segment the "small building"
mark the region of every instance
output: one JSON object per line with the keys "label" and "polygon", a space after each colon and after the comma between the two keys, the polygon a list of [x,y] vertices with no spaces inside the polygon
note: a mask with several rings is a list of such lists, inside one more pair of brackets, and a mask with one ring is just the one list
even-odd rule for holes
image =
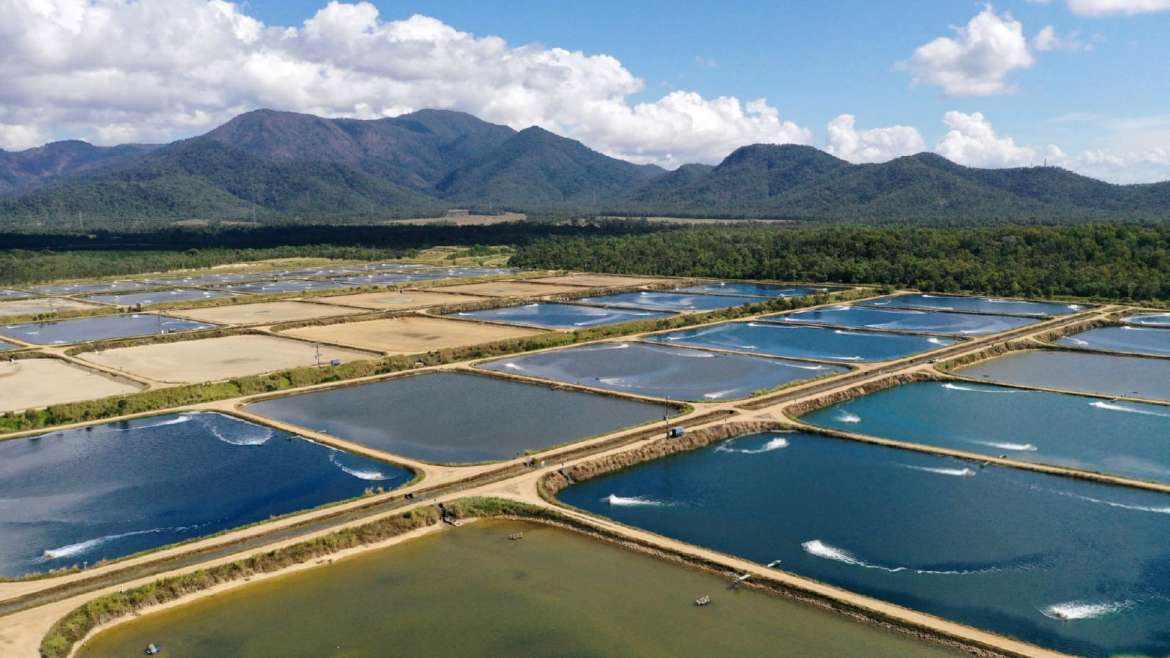
{"label": "small building", "polygon": [[685,428],[682,426],[677,426],[670,429],[668,433],[668,438],[678,438],[682,437],[685,433]]}

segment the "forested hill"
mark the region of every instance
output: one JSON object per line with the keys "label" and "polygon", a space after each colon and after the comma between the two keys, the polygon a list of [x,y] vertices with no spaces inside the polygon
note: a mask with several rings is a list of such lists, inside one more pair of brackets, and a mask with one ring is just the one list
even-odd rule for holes
{"label": "forested hill", "polygon": [[1121,221],[1170,221],[1170,182],[1147,185],[1114,185],[1056,168],[980,169],[964,167],[927,152],[878,164],[855,165],[808,146],[755,144],[737,149],[716,166],[691,164],[669,172],[651,165],[637,165],[593,151],[583,144],[535,127],[517,131],[457,111],[425,110],[381,120],[328,119],[296,113],[259,110],[239,116],[205,135],[162,146],[95,147],[81,142],[60,142],[16,153],[0,151],[0,224],[52,226],[82,215],[90,219],[297,219],[321,221],[339,218],[379,219],[417,215],[436,215],[456,206],[564,214],[659,215],[797,219],[860,223],[903,222],[930,224]]}

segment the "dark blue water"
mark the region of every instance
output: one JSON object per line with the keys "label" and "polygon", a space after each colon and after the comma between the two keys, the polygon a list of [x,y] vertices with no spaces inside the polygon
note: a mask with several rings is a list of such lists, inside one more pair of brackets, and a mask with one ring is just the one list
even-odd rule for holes
{"label": "dark blue water", "polygon": [[1118,356],[1080,352],[1034,350],[1015,353],[985,361],[958,371],[961,375],[991,382],[1040,387],[1121,397],[1130,397],[1170,401],[1170,360],[1141,357]]}
{"label": "dark blue water", "polygon": [[1002,332],[1038,321],[1030,318],[908,310],[892,310],[855,306],[837,306],[766,317],[772,321],[812,323],[840,327],[930,333],[948,335],[977,335]]}
{"label": "dark blue water", "polygon": [[686,293],[720,295],[733,295],[753,297],[796,297],[813,295],[819,292],[828,292],[833,289],[825,287],[793,286],[732,281],[727,282],[711,282],[677,289],[677,292]]}
{"label": "dark blue water", "polygon": [[335,281],[305,280],[283,280],[275,281],[235,284],[224,286],[224,290],[234,293],[269,294],[292,292],[301,292],[345,288],[350,286],[346,283]]}
{"label": "dark blue water", "polygon": [[1083,349],[1124,352],[1165,356],[1170,356],[1170,330],[1151,327],[1123,326],[1119,327],[1104,327],[1057,339],[1057,344]]}
{"label": "dark blue water", "polygon": [[571,487],[559,495],[566,503],[651,531],[764,563],[781,558],[783,569],[892,602],[1069,653],[1098,657],[1122,653],[1163,656],[1170,652],[1170,541],[1170,496],[1003,468],[980,469],[977,465],[924,454],[797,433],[753,436],[646,464]]}
{"label": "dark blue water", "polygon": [[37,345],[63,344],[79,342],[142,336],[163,333],[213,328],[214,325],[153,314],[120,314],[115,315],[38,323],[30,323],[0,326],[0,335],[12,337]]}
{"label": "dark blue water", "polygon": [[854,362],[882,361],[899,358],[953,344],[954,340],[946,338],[853,331],[820,327],[792,326],[761,322],[744,322],[723,324],[649,336],[647,340],[668,344],[727,349],[779,356]]}
{"label": "dark blue water", "polygon": [[596,387],[640,395],[678,400],[705,401],[736,399],[793,382],[845,372],[845,367],[803,363],[785,360],[634,343],[602,343],[495,360],[478,366],[486,369]]}
{"label": "dark blue water", "polygon": [[89,300],[125,306],[144,306],[185,301],[217,298],[228,296],[227,292],[221,291],[186,289],[173,289],[148,292],[100,295],[88,297]]}
{"label": "dark blue water", "polygon": [[148,287],[147,283],[143,281],[135,281],[124,280],[120,281],[112,281],[84,283],[54,284],[35,286],[28,289],[44,295],[81,295],[101,293],[112,293],[131,290],[136,290]]}
{"label": "dark blue water", "polygon": [[469,463],[513,458],[529,450],[538,450],[671,416],[676,412],[664,406],[477,375],[457,373],[432,373],[275,399],[250,405],[248,411],[323,432],[377,449],[415,459],[443,463]]}
{"label": "dark blue water", "polygon": [[451,314],[452,316],[545,328],[585,329],[596,326],[667,317],[672,314],[662,312],[616,309],[567,304],[547,303],[535,303],[526,305]]}
{"label": "dark blue water", "polygon": [[1148,314],[1139,314],[1128,317],[1125,321],[1130,324],[1161,327],[1170,327],[1170,313],[1152,313]]}
{"label": "dark blue water", "polygon": [[710,311],[766,301],[766,298],[758,297],[728,296],[643,291],[616,294],[578,299],[578,303],[664,311]]}
{"label": "dark blue water", "polygon": [[159,416],[0,442],[0,576],[14,576],[119,557],[356,496],[372,485],[392,488],[408,481],[413,475],[401,468],[334,450],[287,433],[218,414],[189,414]]}
{"label": "dark blue water", "polygon": [[947,310],[1005,315],[1038,316],[1054,316],[1065,315],[1085,310],[1092,307],[1082,305],[1053,302],[1040,302],[998,298],[919,294],[908,294],[877,300],[860,302],[859,305],[878,307],[905,308],[925,310]]}
{"label": "dark blue water", "polygon": [[1028,461],[1072,467],[1143,479],[1170,482],[1170,406],[1110,401],[1094,398],[966,383],[921,382],[900,386],[809,413],[803,420],[821,426],[882,437]]}

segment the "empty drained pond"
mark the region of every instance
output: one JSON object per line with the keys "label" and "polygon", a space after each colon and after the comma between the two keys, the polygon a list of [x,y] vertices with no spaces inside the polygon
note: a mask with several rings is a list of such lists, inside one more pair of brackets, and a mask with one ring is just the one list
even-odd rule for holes
{"label": "empty drained pond", "polygon": [[[83,658],[112,658],[139,655],[148,643],[162,641],[165,654],[193,658],[319,658],[323,657],[378,658],[390,655],[466,658],[595,656],[653,658],[706,658],[712,656],[772,656],[782,658],[943,658],[961,655],[825,611],[746,589],[728,591],[721,577],[688,569],[554,527],[507,521],[478,521],[472,525],[432,534],[315,569],[249,585],[200,601],[145,616],[96,635],[77,654]],[[699,610],[691,601],[708,592],[713,604]]]}
{"label": "empty drained pond", "polygon": [[845,372],[845,368],[833,365],[804,363],[779,359],[617,341],[494,360],[478,366],[489,370],[524,375],[654,397],[694,401],[730,400],[746,397],[753,393],[798,381]]}
{"label": "empty drained pond", "polygon": [[877,333],[819,327],[787,325],[765,322],[739,322],[703,327],[650,336],[646,340],[668,344],[733,350],[779,356],[854,362],[881,361],[899,358],[953,344],[954,339],[926,336]]}
{"label": "empty drained pond", "polygon": [[359,495],[369,486],[395,487],[413,476],[405,469],[332,449],[283,432],[216,413],[190,413],[137,419],[0,442],[0,576],[14,576],[116,558]]}
{"label": "empty drained pond", "polygon": [[1165,542],[1170,525],[1170,495],[1114,487],[1009,468],[980,468],[977,464],[914,452],[793,432],[748,436],[648,463],[575,485],[559,493],[564,502],[650,531],[763,563],[781,559],[783,569],[867,595],[1065,652],[1094,657],[1129,655],[1165,656],[1170,650],[1165,620],[1170,616],[1170,550]]}
{"label": "empty drained pond", "polygon": [[455,317],[545,328],[561,328],[572,329],[667,317],[670,313],[636,310],[603,308],[568,304],[546,303],[535,303],[525,305],[485,310],[455,313],[450,317]]}
{"label": "empty drained pond", "polygon": [[910,310],[891,310],[858,306],[835,306],[826,308],[803,311],[781,315],[767,316],[768,320],[826,325],[840,327],[948,335],[978,335],[1003,332],[1037,322],[1031,318]]}
{"label": "empty drained pond", "polygon": [[919,382],[887,389],[809,413],[802,418],[806,422],[835,429],[898,440],[991,455],[1002,455],[1015,459],[1084,469],[1142,479],[1170,482],[1170,453],[1167,449],[1167,439],[1170,435],[1170,406],[1112,401],[1089,397],[962,382]]}
{"label": "empty drained pond", "polygon": [[1128,397],[1170,401],[1170,360],[1154,358],[1043,350],[1034,350],[1013,353],[976,364],[958,371],[960,375],[971,378],[1014,385],[1055,389],[1098,394],[1107,396]]}
{"label": "empty drained pond", "polygon": [[0,336],[6,336],[38,345],[66,344],[80,342],[143,336],[157,334],[213,328],[213,325],[155,314],[119,314],[114,315],[55,321],[0,326]]}
{"label": "empty drained pond", "polygon": [[274,399],[249,405],[247,411],[349,440],[371,448],[414,459],[442,463],[469,463],[513,458],[529,450],[538,450],[674,415],[675,410],[661,405],[514,381],[483,375],[459,373],[428,373]]}

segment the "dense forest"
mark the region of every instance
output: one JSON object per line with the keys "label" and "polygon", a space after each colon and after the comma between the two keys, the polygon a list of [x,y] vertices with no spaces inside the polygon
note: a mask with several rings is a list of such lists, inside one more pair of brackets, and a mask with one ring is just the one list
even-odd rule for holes
{"label": "dense forest", "polygon": [[512,262],[520,267],[561,268],[626,273],[854,283],[879,283],[943,292],[970,291],[1001,295],[1070,296],[1133,300],[1170,300],[1170,227],[1106,225],[981,228],[839,227],[768,229],[755,227],[675,230],[640,235],[545,238],[520,247]]}

